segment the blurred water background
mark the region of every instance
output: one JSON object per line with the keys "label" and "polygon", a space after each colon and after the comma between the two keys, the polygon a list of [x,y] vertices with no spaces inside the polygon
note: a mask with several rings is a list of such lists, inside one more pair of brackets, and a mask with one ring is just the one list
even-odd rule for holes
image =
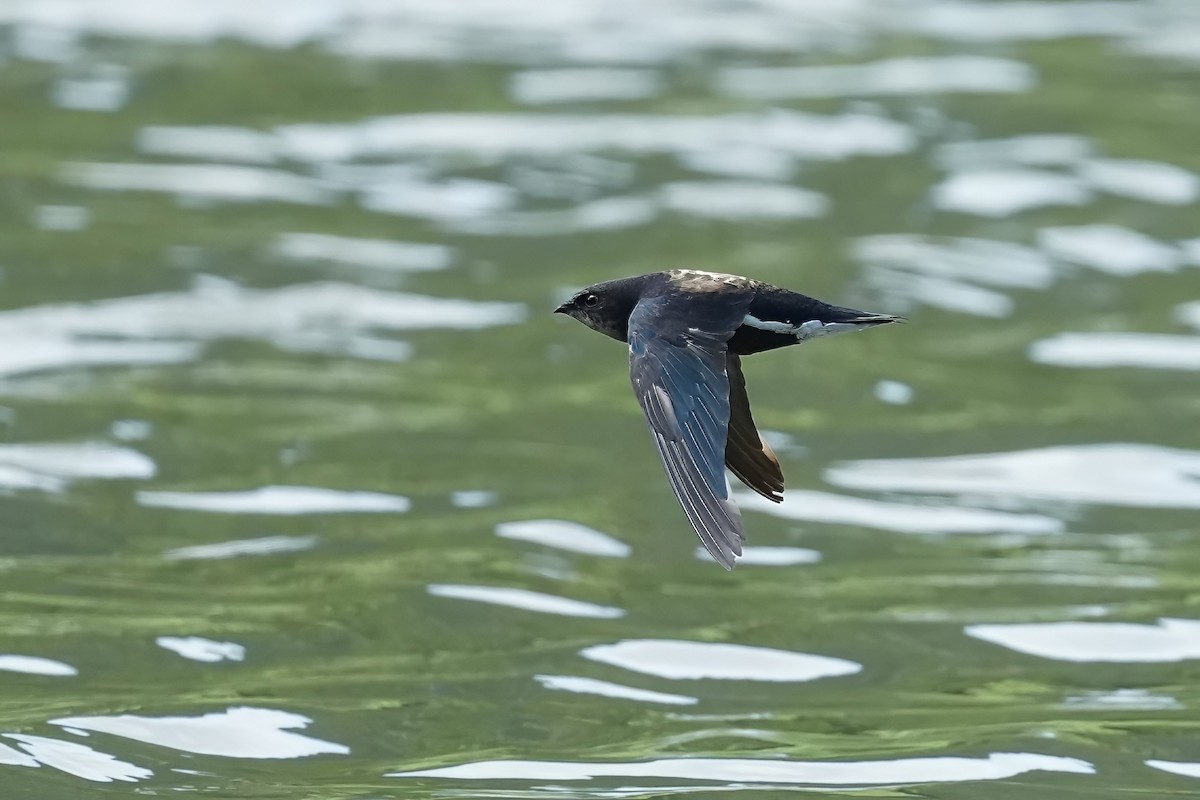
{"label": "blurred water background", "polygon": [[[1200,8],[1194,0],[155,0],[0,0],[0,784],[7,799],[200,792],[219,798],[635,798],[688,794],[967,798],[1198,796],[1200,774]],[[677,266],[744,273],[844,304],[911,316],[912,324],[755,357],[746,363],[756,415],[783,459],[791,490],[781,508],[743,496],[750,547],[730,575],[703,559],[665,483],[628,386],[623,348],[547,313],[569,291],[592,281]]]}

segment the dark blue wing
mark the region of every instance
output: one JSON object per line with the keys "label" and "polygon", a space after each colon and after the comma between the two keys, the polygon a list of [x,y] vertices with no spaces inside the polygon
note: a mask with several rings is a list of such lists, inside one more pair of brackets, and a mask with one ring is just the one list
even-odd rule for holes
{"label": "dark blue wing", "polygon": [[729,380],[726,370],[726,343],[743,319],[751,297],[723,291],[703,292],[671,291],[641,300],[630,315],[628,341],[632,385],[643,410],[672,489],[702,543],[715,560],[728,570],[741,552],[742,528],[740,513],[729,497],[723,468],[730,413]]}

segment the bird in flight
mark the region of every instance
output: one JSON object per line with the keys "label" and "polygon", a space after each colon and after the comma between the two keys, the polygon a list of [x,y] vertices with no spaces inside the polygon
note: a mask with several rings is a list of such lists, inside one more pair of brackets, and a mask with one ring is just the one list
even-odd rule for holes
{"label": "bird in flight", "polygon": [[597,283],[584,289],[555,309],[610,337],[628,344],[631,382],[672,489],[687,518],[714,561],[731,570],[744,538],[740,512],[730,497],[723,467],[727,466],[745,485],[773,502],[781,502],[784,482],[778,459],[760,435],[752,418],[740,357],[829,335],[903,321],[900,317],[835,306],[764,282],[728,274],[680,269]]}

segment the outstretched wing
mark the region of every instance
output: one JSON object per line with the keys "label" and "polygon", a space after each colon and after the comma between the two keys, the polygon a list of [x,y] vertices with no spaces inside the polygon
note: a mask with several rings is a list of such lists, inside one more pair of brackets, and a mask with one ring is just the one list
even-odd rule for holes
{"label": "outstretched wing", "polygon": [[628,334],[631,381],[673,491],[695,531],[712,557],[726,569],[732,568],[735,556],[741,555],[742,527],[740,513],[729,497],[723,468],[730,414],[729,379],[726,369],[726,343],[743,319],[752,295],[732,285],[718,283],[702,291],[684,290],[669,284],[661,294],[641,299],[630,316]]}
{"label": "outstretched wing", "polygon": [[729,352],[726,357],[726,369],[729,379],[729,416],[728,439],[724,455],[725,463],[734,474],[747,486],[773,502],[783,502],[784,479],[778,459],[757,430],[751,412],[739,355]]}

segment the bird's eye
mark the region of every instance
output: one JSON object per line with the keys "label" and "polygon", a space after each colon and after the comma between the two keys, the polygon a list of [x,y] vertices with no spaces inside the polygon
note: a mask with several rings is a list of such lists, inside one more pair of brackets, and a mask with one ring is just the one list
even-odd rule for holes
{"label": "bird's eye", "polygon": [[588,294],[583,299],[583,305],[587,308],[597,308],[600,304],[600,298],[594,294]]}

